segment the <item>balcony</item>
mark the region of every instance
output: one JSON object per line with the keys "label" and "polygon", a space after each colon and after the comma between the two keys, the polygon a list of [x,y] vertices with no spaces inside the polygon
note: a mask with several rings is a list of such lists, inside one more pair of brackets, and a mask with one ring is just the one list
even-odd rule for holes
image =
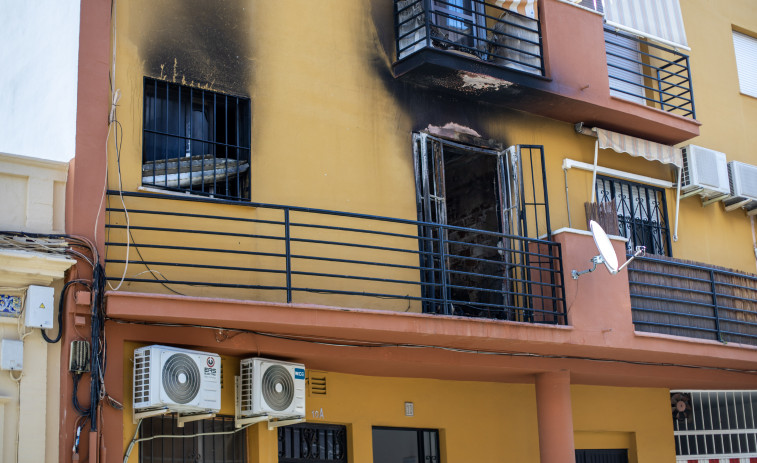
{"label": "balcony", "polygon": [[395,59],[392,70],[397,79],[420,87],[448,92],[462,98],[477,100],[571,123],[581,122],[665,144],[677,144],[699,135],[699,124],[696,119],[688,56],[677,50],[610,29],[606,30],[602,14],[557,0],[541,0],[533,18],[497,6],[493,0],[394,0]]}
{"label": "balcony", "polygon": [[385,217],[295,207],[208,199],[199,197],[122,192],[128,214],[128,221],[117,192],[109,192],[111,199],[108,211],[106,275],[111,284],[124,291],[173,294],[244,300],[324,305],[334,307],[378,309],[559,325],[566,325],[561,249],[558,243],[466,228]]}
{"label": "balcony", "polygon": [[726,343],[757,345],[757,276],[725,269],[656,256],[637,259],[629,266],[629,281],[633,320],[636,330],[640,331],[703,339],[717,340]]}

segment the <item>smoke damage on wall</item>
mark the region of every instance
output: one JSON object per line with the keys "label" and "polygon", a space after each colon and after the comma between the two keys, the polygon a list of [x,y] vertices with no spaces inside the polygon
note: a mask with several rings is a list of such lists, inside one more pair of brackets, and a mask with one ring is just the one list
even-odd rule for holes
{"label": "smoke damage on wall", "polygon": [[165,0],[158,2],[147,0],[136,0],[133,11],[140,15],[139,30],[131,31],[131,36],[138,38],[146,75],[168,81],[239,95],[248,95],[251,87],[253,68],[250,33],[252,26],[250,6],[245,0],[229,0],[221,2],[208,2],[204,0]]}

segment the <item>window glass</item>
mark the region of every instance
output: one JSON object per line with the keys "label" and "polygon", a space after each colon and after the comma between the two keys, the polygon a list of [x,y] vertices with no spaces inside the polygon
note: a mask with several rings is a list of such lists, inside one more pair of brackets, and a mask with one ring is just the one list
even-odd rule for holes
{"label": "window glass", "polygon": [[373,427],[373,463],[439,463],[439,443],[437,430],[377,427]]}

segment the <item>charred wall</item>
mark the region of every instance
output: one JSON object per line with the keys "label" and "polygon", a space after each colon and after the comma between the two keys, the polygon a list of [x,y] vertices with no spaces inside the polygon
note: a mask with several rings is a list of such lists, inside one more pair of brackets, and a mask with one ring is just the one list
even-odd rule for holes
{"label": "charred wall", "polygon": [[248,0],[228,0],[211,2],[204,0],[131,0],[132,28],[129,32],[136,42],[143,62],[145,74],[152,77],[244,96],[249,95],[252,84],[253,63],[251,46],[252,8]]}

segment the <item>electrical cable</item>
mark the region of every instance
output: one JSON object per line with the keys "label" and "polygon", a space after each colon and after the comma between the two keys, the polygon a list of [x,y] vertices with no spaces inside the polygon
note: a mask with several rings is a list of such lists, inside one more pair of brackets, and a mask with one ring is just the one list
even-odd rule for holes
{"label": "electrical cable", "polygon": [[63,330],[63,316],[66,293],[69,287],[74,284],[81,284],[87,287],[91,290],[91,285],[84,280],[76,279],[78,280],[71,280],[66,283],[60,293],[58,308],[58,335],[52,340],[45,332],[45,330],[41,330],[41,334],[44,340],[49,343],[57,343],[61,339]]}
{"label": "electrical cable", "polygon": [[749,374],[757,374],[756,370],[663,362],[641,361],[596,357],[549,354],[513,351],[489,351],[424,344],[398,343],[375,343],[371,342],[357,343],[352,340],[336,338],[321,338],[302,336],[283,335],[279,334],[245,329],[193,324],[165,323],[158,322],[123,320],[109,317],[108,319],[117,323],[153,326],[195,328],[229,331],[238,331],[244,333],[267,337],[334,347],[361,348],[401,348],[424,349],[435,349],[461,353],[500,356],[589,361],[601,363],[613,363],[642,366],[678,367],[682,368],[721,371]]}

